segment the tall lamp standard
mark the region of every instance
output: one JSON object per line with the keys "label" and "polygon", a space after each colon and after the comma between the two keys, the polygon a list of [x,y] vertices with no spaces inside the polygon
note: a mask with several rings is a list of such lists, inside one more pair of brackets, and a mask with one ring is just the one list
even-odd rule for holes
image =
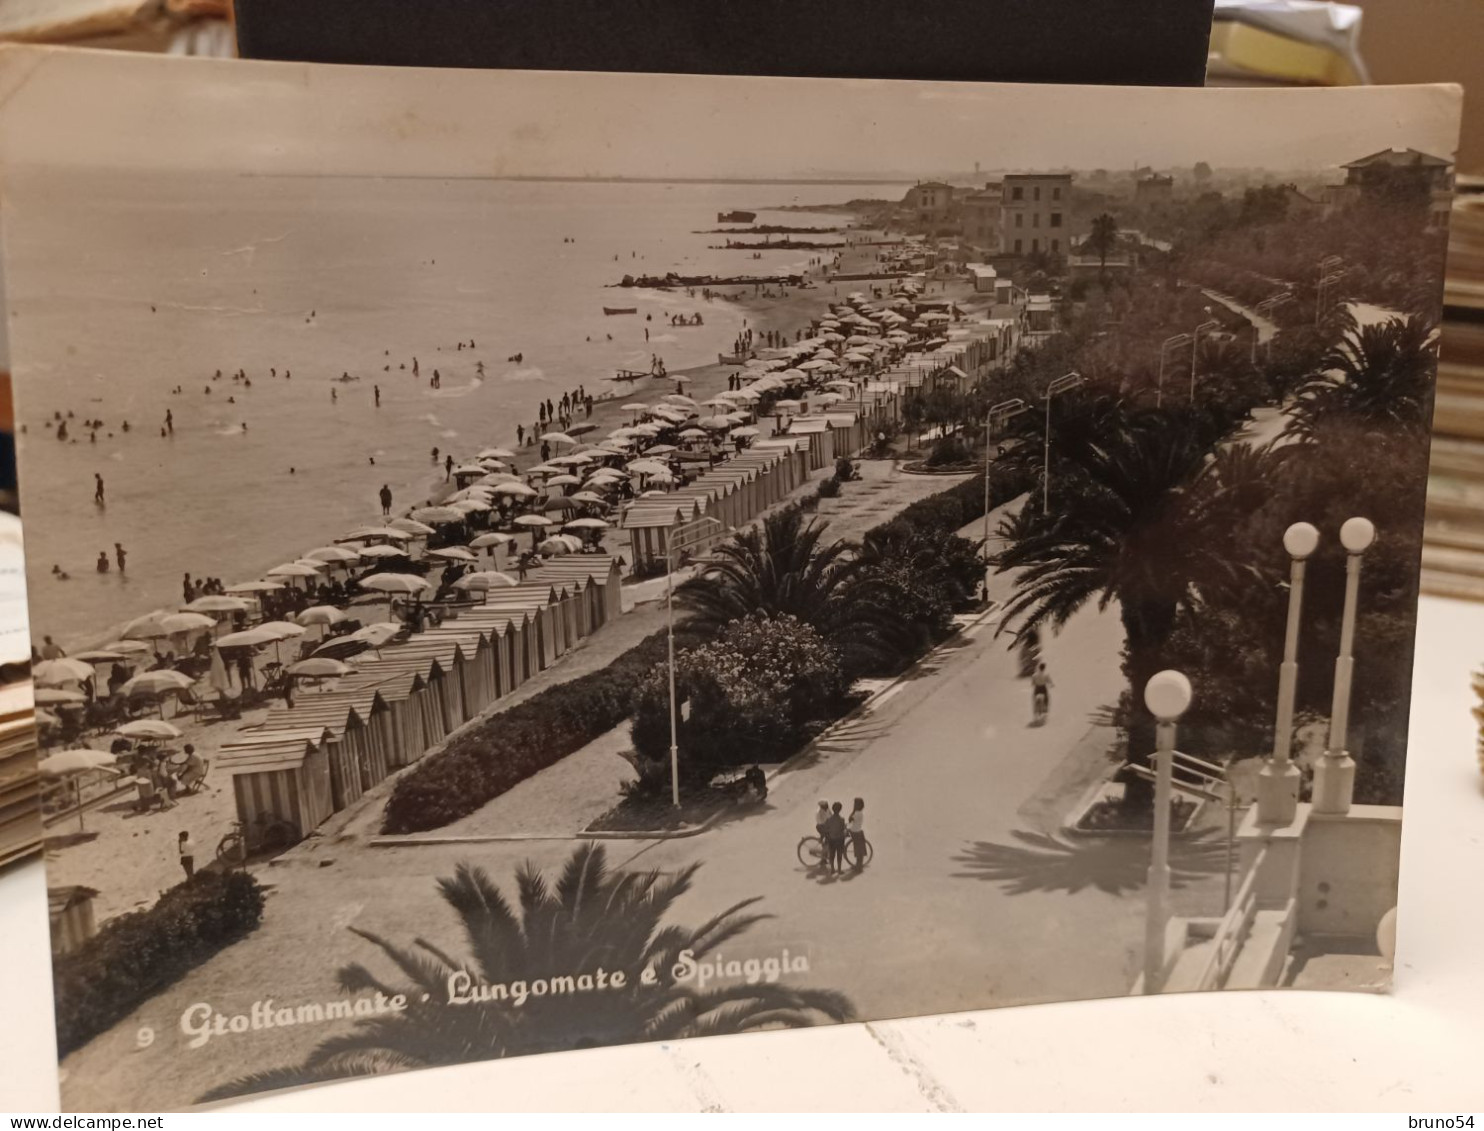
{"label": "tall lamp standard", "polygon": [[[1288,291],[1276,293],[1258,304],[1255,308],[1257,314],[1277,323],[1273,316],[1279,307],[1294,301],[1293,295]],[[1250,356],[1251,364],[1256,365],[1256,348],[1258,336],[1256,325],[1254,328]],[[1269,353],[1271,348],[1271,337],[1268,344]]]}
{"label": "tall lamp standard", "polygon": [[989,553],[991,500],[990,479],[990,454],[991,438],[996,422],[1002,424],[1030,408],[1022,398],[1012,398],[989,407],[986,416],[984,464],[984,528],[985,584],[987,592],[989,576]]}
{"label": "tall lamp standard", "polygon": [[716,542],[727,530],[726,525],[714,518],[703,516],[671,528],[666,544],[667,587],[666,598],[670,745],[669,750],[672,785],[672,806],[680,808],[678,770],[678,719],[674,638],[673,598],[675,586],[674,579],[677,552],[700,550]]}
{"label": "tall lamp standard", "polygon": [[1320,814],[1343,815],[1349,811],[1353,795],[1355,764],[1346,748],[1353,673],[1353,646],[1362,556],[1374,541],[1375,529],[1371,521],[1362,517],[1352,517],[1341,526],[1340,539],[1347,553],[1346,580],[1339,650],[1336,662],[1329,734],[1325,752],[1316,768],[1313,792],[1313,811]]}
{"label": "tall lamp standard", "polygon": [[[1198,348],[1200,337],[1203,332],[1210,332],[1220,329],[1221,323],[1214,319],[1208,319],[1197,326],[1193,332],[1191,344],[1191,366],[1189,403],[1193,405],[1195,393],[1198,363]],[[1210,313],[1210,307],[1205,307],[1206,312]]]}
{"label": "tall lamp standard", "polygon": [[1321,323],[1324,304],[1324,294],[1326,286],[1339,280],[1337,274],[1343,263],[1343,258],[1334,254],[1323,258],[1317,263],[1317,273],[1318,279],[1316,301],[1315,323],[1316,329]]}
{"label": "tall lamp standard", "polygon": [[1296,815],[1301,774],[1291,759],[1297,664],[1297,650],[1306,562],[1318,545],[1319,533],[1312,524],[1301,522],[1290,526],[1284,534],[1283,544],[1291,559],[1289,598],[1283,660],[1280,669],[1274,744],[1272,755],[1259,772],[1257,794],[1258,824],[1281,827],[1292,823]]}
{"label": "tall lamp standard", "polygon": [[1168,338],[1161,344],[1157,386],[1157,407],[1162,407],[1162,395],[1168,351],[1191,343],[1191,335],[1183,333],[1179,333]]}
{"label": "tall lamp standard", "polygon": [[1046,412],[1043,469],[1043,514],[1049,514],[1049,495],[1050,473],[1049,468],[1051,408],[1053,397],[1058,393],[1068,391],[1084,384],[1084,378],[1075,370],[1053,380],[1048,384],[1045,396],[1046,404]]}
{"label": "tall lamp standard", "polygon": [[1157,721],[1155,765],[1154,825],[1150,867],[1148,871],[1143,990],[1145,994],[1160,993],[1166,964],[1166,931],[1169,915],[1170,870],[1169,865],[1170,808],[1177,721],[1189,707],[1193,691],[1188,678],[1178,671],[1164,670],[1150,678],[1144,692],[1145,703]]}

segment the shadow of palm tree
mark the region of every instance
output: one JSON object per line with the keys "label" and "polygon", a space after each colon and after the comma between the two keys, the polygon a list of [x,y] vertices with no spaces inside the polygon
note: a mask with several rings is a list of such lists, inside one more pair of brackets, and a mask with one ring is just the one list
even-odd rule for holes
{"label": "shadow of palm tree", "polygon": [[[1065,841],[1040,833],[1017,831],[1012,834],[1020,845],[1003,845],[983,841],[973,842],[952,858],[966,870],[951,873],[954,878],[969,878],[1001,884],[1007,894],[1024,894],[1037,891],[1074,894],[1091,887],[1116,896],[1145,886],[1149,861],[1149,843],[1141,838],[1082,839]],[[1209,829],[1171,844],[1171,887],[1179,888],[1203,876],[1221,873],[1226,865],[1226,843]]]}

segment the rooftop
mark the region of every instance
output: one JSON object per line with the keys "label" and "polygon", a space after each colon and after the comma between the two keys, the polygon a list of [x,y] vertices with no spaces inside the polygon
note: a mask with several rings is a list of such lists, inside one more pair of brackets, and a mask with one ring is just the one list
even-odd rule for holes
{"label": "rooftop", "polygon": [[1399,150],[1389,149],[1377,152],[1340,166],[1347,169],[1383,166],[1404,167],[1419,166],[1448,168],[1453,162],[1409,148]]}

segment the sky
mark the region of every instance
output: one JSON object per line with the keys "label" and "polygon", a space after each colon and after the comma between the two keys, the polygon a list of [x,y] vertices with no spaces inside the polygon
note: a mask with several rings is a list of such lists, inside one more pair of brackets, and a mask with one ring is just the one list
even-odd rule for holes
{"label": "sky", "polygon": [[1178,167],[1203,160],[1214,166],[1319,171],[1383,148],[1410,146],[1451,159],[1456,148],[1461,95],[1457,87],[1431,86],[1294,90],[1114,88],[918,82],[344,67],[0,47],[0,162],[15,168],[33,165],[187,169],[305,175],[487,176],[582,176],[775,179],[924,177],[981,164],[986,169]]}

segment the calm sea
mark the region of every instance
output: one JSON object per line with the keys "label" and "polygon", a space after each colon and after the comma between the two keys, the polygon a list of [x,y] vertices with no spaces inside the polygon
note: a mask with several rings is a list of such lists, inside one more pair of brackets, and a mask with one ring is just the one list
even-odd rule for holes
{"label": "calm sea", "polygon": [[[708,250],[718,211],[757,209],[759,223],[829,224],[829,214],[762,211],[763,206],[823,204],[853,197],[900,195],[900,186],[643,184],[110,175],[65,180],[36,175],[7,188],[7,286],[20,437],[21,485],[35,638],[97,640],[113,624],[179,601],[181,574],[249,579],[377,515],[376,492],[388,483],[397,507],[424,499],[442,479],[429,460],[433,446],[458,456],[514,440],[515,425],[534,421],[537,401],[583,385],[598,396],[616,390],[607,379],[619,368],[647,369],[653,352],[673,371],[714,360],[740,327],[741,311],[672,294],[605,288],[625,274],[771,273],[799,267],[807,253],[779,251],[764,255]],[[128,553],[127,575],[97,574],[93,563],[119,541]],[[704,329],[671,329],[667,314],[704,310]],[[68,443],[56,441],[54,414],[71,412]],[[639,315],[604,317],[602,306],[638,306]],[[106,507],[93,503],[95,473],[105,477]],[[173,414],[174,438],[160,436],[167,410]],[[227,378],[240,368],[252,379],[250,389]],[[82,421],[102,419],[94,444]],[[53,564],[72,579],[54,580]]]}

